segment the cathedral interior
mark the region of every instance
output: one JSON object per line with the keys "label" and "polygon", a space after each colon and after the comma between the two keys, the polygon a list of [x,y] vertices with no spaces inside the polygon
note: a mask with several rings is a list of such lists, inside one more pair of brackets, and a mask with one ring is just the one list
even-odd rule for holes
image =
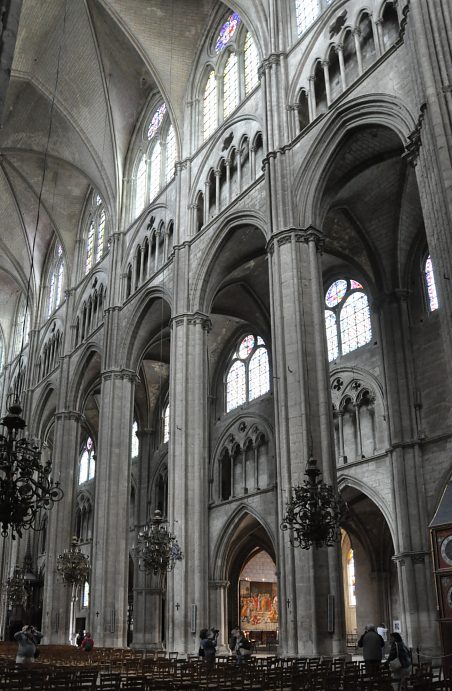
{"label": "cathedral interior", "polygon": [[[38,510],[33,528],[19,536],[9,529],[0,542],[0,638],[29,620],[44,633],[44,643],[69,643],[80,628],[91,630],[97,645],[195,652],[201,627],[219,628],[219,643],[226,646],[231,629],[239,625],[257,644],[285,655],[335,655],[354,646],[365,625],[383,623],[428,656],[452,649],[452,415],[452,242],[452,73],[450,0],[11,0],[2,3],[0,61],[0,415],[5,416],[12,400],[20,401],[28,437],[38,440],[64,495],[50,510]],[[333,545],[302,549],[283,526],[293,488],[303,484],[308,459],[315,458],[322,479],[346,505]],[[164,574],[141,570],[138,545],[157,509],[181,552]],[[75,535],[79,552],[89,558],[89,577],[72,592],[58,575],[58,561]],[[26,600],[12,605],[4,584],[19,570],[27,583]]]}

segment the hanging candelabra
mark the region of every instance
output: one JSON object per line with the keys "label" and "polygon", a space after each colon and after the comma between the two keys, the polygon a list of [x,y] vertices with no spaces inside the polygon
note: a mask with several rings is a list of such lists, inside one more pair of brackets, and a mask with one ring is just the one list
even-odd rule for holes
{"label": "hanging candelabra", "polygon": [[75,608],[78,588],[83,587],[88,580],[90,569],[89,557],[80,550],[78,538],[74,536],[71,542],[71,546],[58,556],[56,563],[57,572],[65,585],[71,587],[71,603],[69,627],[69,642],[74,646],[76,637],[75,626]]}
{"label": "hanging candelabra", "polygon": [[345,514],[346,504],[335,492],[332,486],[326,484],[318,477],[321,473],[317,466],[317,461],[311,456],[307,464],[305,474],[308,479],[301,485],[294,487],[292,496],[287,503],[285,516],[281,525],[281,530],[291,530],[291,543],[304,549],[310,549],[312,545],[318,548],[335,544],[340,539],[340,523]]}
{"label": "hanging candelabra", "polygon": [[13,575],[8,578],[6,584],[6,591],[8,604],[10,608],[24,605],[27,599],[28,595],[23,568],[15,567]]}
{"label": "hanging candelabra", "polygon": [[160,511],[156,510],[151,520],[144,530],[138,534],[137,543],[135,551],[138,556],[138,565],[140,570],[157,575],[163,575],[164,573],[173,569],[176,562],[183,560],[183,554],[176,538],[168,529]]}
{"label": "hanging candelabra", "polygon": [[23,431],[26,426],[25,420],[21,416],[21,407],[16,400],[9,408],[8,414],[0,420],[0,424],[6,429],[6,433],[0,435],[0,513],[1,535],[6,538],[10,530],[13,540],[17,535],[22,538],[22,531],[31,528],[38,529],[35,524],[38,512],[51,509],[55,503],[63,498],[63,492],[58,482],[54,482],[50,475],[52,467],[51,460],[41,463],[41,448],[39,443],[27,440],[23,435]]}

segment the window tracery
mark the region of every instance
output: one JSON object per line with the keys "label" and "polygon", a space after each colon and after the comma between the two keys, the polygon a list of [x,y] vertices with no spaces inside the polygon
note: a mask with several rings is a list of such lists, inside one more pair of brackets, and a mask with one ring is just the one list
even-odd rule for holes
{"label": "window tracery", "polygon": [[372,337],[370,314],[367,296],[362,285],[354,279],[338,279],[329,286],[325,296],[325,322],[328,350],[328,358],[330,362],[340,356],[350,352],[368,343]]}
{"label": "window tracery", "polygon": [[250,334],[241,339],[232,356],[226,375],[226,413],[270,391],[270,378],[268,352],[264,342],[261,337]]}

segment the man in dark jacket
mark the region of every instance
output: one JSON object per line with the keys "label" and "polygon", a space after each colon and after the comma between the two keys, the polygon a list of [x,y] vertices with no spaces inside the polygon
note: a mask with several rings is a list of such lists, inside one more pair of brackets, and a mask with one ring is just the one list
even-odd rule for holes
{"label": "man in dark jacket", "polygon": [[363,647],[363,656],[365,663],[366,673],[372,676],[376,674],[380,668],[383,652],[384,644],[384,640],[377,632],[374,625],[368,625],[358,642],[358,647]]}

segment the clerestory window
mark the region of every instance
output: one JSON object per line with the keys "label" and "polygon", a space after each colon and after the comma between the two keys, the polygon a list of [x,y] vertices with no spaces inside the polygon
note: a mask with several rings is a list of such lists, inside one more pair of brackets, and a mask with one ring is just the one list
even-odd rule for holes
{"label": "clerestory window", "polygon": [[201,119],[201,134],[204,141],[208,139],[220,123],[219,120],[226,120],[236,109],[240,103],[259,83],[258,74],[259,57],[257,48],[253,38],[244,26],[240,17],[237,13],[231,13],[224,21],[214,39],[209,57],[209,68],[206,72],[200,96],[202,110]]}
{"label": "clerestory window", "polygon": [[295,0],[295,13],[297,32],[299,36],[305,32],[313,23],[323,10],[336,0]]}
{"label": "clerestory window", "polygon": [[370,313],[367,296],[361,283],[351,279],[338,279],[329,286],[325,296],[325,321],[328,349],[328,358],[330,362],[368,343],[372,337]]}
{"label": "clerestory window", "polygon": [[49,317],[57,307],[61,304],[63,295],[64,271],[64,259],[61,244],[57,243],[54,250],[52,262],[48,274],[48,286],[49,294],[48,292],[47,312],[46,316]]}
{"label": "clerestory window", "polygon": [[225,379],[226,399],[225,404],[226,413],[270,391],[270,376],[268,350],[262,338],[253,334],[249,334],[240,340],[230,359]]}
{"label": "clerestory window", "polygon": [[84,274],[88,274],[95,264],[101,260],[106,250],[106,217],[105,206],[101,197],[97,193],[93,192],[90,211],[88,217],[88,226],[85,247],[85,253]]}
{"label": "clerestory window", "polygon": [[176,142],[175,131],[168,116],[166,103],[162,103],[154,112],[145,129],[142,144],[135,163],[134,174],[133,212],[135,216],[139,215],[142,211],[158,194],[164,185],[171,181],[175,173],[176,153]]}
{"label": "clerestory window", "polygon": [[423,269],[424,277],[424,283],[427,301],[427,305],[430,312],[432,312],[438,309],[438,300],[433,267],[432,260],[429,254],[425,260]]}

